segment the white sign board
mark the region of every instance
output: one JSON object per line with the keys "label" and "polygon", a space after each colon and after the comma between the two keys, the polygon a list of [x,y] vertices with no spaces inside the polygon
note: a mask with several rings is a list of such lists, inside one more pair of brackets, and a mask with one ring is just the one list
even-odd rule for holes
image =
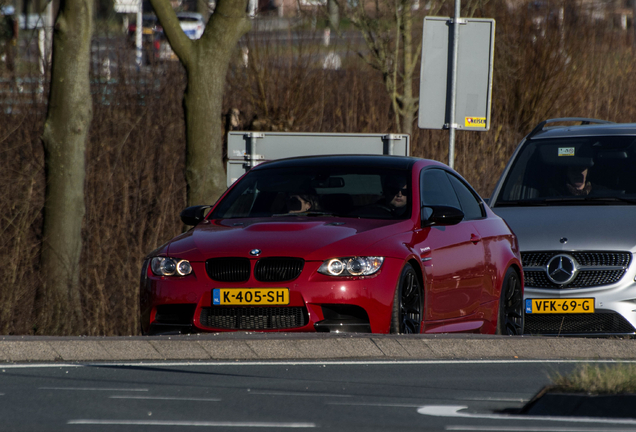
{"label": "white sign board", "polygon": [[455,118],[450,120],[450,96],[451,49],[453,37],[452,18],[442,17],[425,17],[423,34],[418,126],[423,129],[448,129],[452,122],[457,130],[486,131],[490,129],[490,120],[495,30],[495,21],[491,19],[461,18],[459,29],[459,42],[457,68],[457,85]]}
{"label": "white sign board", "polygon": [[410,136],[405,134],[373,134],[315,133],[277,132],[254,132],[234,131],[228,133],[227,161],[227,183],[228,187],[238,178],[254,166],[262,162],[284,158],[320,155],[352,154],[369,155],[392,155],[409,156],[410,148]]}
{"label": "white sign board", "polygon": [[139,10],[140,4],[140,0],[114,0],[114,9],[116,13],[135,13]]}

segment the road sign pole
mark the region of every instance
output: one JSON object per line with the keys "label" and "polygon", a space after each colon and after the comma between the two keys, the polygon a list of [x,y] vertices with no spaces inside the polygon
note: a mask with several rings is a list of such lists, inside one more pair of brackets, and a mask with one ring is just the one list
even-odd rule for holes
{"label": "road sign pole", "polygon": [[143,1],[139,1],[137,12],[136,21],[135,39],[136,53],[136,63],[139,68],[142,64],[142,42],[143,20]]}
{"label": "road sign pole", "polygon": [[448,165],[452,168],[454,168],[455,151],[455,134],[457,126],[455,122],[456,108],[457,82],[458,55],[459,47],[460,6],[461,0],[455,0],[455,6],[453,24],[453,41],[451,51],[451,78],[450,101],[449,132],[449,160]]}

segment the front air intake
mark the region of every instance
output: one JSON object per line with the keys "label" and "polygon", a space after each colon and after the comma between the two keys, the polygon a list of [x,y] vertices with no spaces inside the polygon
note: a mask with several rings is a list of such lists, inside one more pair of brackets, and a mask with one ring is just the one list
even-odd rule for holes
{"label": "front air intake", "polygon": [[306,308],[302,307],[213,307],[211,308],[202,308],[200,318],[201,325],[212,328],[239,330],[258,330],[291,329],[305,326],[308,322],[308,314]]}
{"label": "front air intake", "polygon": [[615,334],[633,334],[636,330],[624,317],[617,313],[613,312],[599,312],[601,313],[579,314],[525,314],[525,320],[524,333],[535,335],[557,335],[580,334],[598,335]]}

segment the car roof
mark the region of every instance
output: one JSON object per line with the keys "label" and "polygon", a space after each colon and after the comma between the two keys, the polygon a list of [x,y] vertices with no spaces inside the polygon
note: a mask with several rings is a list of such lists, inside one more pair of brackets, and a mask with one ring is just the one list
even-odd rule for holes
{"label": "car roof", "polygon": [[572,137],[597,136],[618,135],[626,136],[636,135],[636,123],[605,123],[600,124],[557,126],[552,126],[529,135],[529,139],[546,139]]}
{"label": "car roof", "polygon": [[357,166],[372,167],[380,169],[401,169],[406,170],[411,169],[416,162],[424,159],[402,156],[368,155],[328,155],[326,156],[311,156],[299,157],[275,160],[260,164],[254,168],[261,169],[296,167],[335,166]]}

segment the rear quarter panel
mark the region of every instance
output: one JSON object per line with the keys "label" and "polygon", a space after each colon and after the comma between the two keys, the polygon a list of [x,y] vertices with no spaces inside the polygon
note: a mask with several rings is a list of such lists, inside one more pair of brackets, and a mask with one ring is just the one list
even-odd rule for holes
{"label": "rear quarter panel", "polygon": [[502,282],[506,272],[513,265],[517,270],[523,286],[523,275],[520,255],[517,237],[508,226],[504,220],[495,215],[489,209],[487,210],[488,216],[484,223],[479,225],[478,229],[484,243],[487,272],[490,276],[492,281],[491,285],[492,289],[484,293],[484,303],[499,299]]}

